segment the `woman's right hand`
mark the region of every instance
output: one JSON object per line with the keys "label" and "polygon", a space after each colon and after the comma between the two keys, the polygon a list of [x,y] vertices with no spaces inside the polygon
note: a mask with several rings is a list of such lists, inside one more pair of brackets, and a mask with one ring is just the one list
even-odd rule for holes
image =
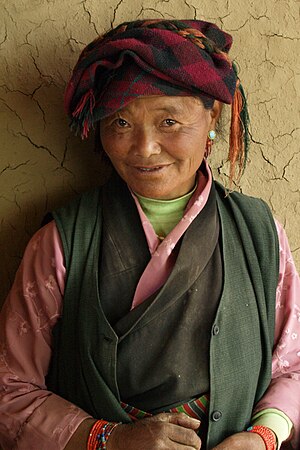
{"label": "woman's right hand", "polygon": [[196,432],[200,425],[200,421],[189,417],[183,413],[162,413],[152,417],[143,419],[131,424],[120,424],[115,428],[107,442],[107,450],[135,450],[139,449],[148,450],[200,450],[201,446],[201,441]]}

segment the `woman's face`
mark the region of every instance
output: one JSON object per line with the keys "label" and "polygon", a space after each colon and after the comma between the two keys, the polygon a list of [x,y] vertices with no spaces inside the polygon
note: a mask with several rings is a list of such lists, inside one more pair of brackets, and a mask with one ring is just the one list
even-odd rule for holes
{"label": "woman's face", "polygon": [[212,110],[206,110],[199,99],[192,97],[164,96],[139,97],[114,114],[102,120],[100,126],[100,134],[103,147],[116,170],[123,179],[134,192],[145,197],[160,199],[172,199],[184,195],[193,188],[195,181],[195,174],[203,159],[207,140],[208,131],[215,128],[216,121],[220,112],[220,104],[216,101]]}

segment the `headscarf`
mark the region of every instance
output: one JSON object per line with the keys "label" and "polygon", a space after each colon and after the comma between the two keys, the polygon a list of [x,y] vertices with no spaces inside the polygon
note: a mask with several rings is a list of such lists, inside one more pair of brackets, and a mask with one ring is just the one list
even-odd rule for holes
{"label": "headscarf", "polygon": [[126,22],[91,42],[81,53],[65,92],[65,108],[71,119],[71,126],[85,138],[95,123],[122,108],[137,97],[153,95],[173,95],[206,97],[232,105],[232,114],[229,157],[231,164],[231,179],[234,174],[237,161],[241,171],[245,163],[249,143],[248,126],[249,120],[244,93],[238,78],[236,67],[229,58],[228,53],[232,44],[232,37],[213,23],[199,20],[138,20],[133,22]]}

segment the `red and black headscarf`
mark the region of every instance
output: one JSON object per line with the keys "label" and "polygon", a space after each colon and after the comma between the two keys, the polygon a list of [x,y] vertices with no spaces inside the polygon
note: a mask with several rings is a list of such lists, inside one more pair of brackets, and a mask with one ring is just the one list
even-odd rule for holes
{"label": "red and black headscarf", "polygon": [[65,93],[65,108],[71,119],[71,127],[83,137],[87,137],[90,128],[101,119],[110,115],[126,105],[137,97],[153,95],[189,95],[206,97],[232,105],[232,118],[229,156],[233,172],[237,160],[241,168],[244,164],[249,141],[248,134],[248,116],[244,94],[238,79],[235,66],[229,58],[228,53],[232,43],[232,37],[214,24],[199,20],[139,20],[124,23],[96,39],[83,50],[75,67]]}

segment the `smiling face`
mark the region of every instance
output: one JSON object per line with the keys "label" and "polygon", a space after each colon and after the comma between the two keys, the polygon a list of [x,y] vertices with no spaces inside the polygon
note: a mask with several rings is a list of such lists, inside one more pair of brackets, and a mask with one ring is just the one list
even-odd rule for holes
{"label": "smiling face", "polygon": [[208,131],[215,128],[216,121],[220,113],[220,104],[216,102],[211,110],[205,109],[200,99],[192,97],[168,96],[139,97],[114,114],[102,120],[100,124],[100,134],[103,147],[116,170],[122,178],[134,192],[145,197],[160,199],[171,199],[179,197],[190,191],[194,187],[196,173],[203,159],[207,140]]}

